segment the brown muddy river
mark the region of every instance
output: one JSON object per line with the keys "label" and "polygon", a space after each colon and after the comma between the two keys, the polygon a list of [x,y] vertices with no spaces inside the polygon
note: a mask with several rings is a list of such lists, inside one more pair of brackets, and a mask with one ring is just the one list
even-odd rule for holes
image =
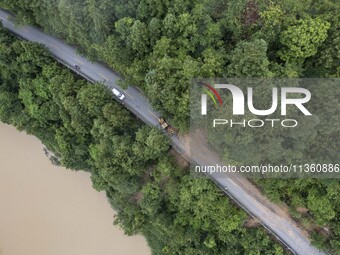
{"label": "brown muddy river", "polygon": [[76,172],[53,166],[43,153],[43,145],[35,138],[19,132],[13,127],[0,123],[0,255],[136,255],[150,255],[151,253],[144,238],[140,236],[131,237],[125,236],[122,230],[112,225],[114,212],[107,201],[104,193],[98,193],[92,188],[88,173],[82,172]]}

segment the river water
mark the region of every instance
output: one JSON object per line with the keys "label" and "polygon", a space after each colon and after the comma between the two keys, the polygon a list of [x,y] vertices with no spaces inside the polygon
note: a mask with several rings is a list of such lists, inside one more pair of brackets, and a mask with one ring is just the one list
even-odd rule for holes
{"label": "river water", "polygon": [[140,236],[128,237],[117,227],[112,225],[114,213],[103,192],[99,193],[92,188],[89,174],[84,172],[76,172],[53,166],[43,153],[43,146],[37,138],[19,132],[13,127],[0,123],[0,255],[136,255],[150,255],[151,253],[144,238]]}

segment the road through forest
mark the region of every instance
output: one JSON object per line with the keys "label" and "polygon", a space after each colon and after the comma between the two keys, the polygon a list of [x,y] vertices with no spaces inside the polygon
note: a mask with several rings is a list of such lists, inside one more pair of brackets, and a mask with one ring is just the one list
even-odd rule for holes
{"label": "road through forest", "polygon": [[[107,87],[111,88],[115,87],[122,91],[126,96],[124,103],[125,107],[141,119],[142,121],[151,126],[159,127],[158,120],[160,114],[154,110],[145,96],[136,88],[131,86],[124,90],[117,85],[117,80],[121,79],[114,71],[99,63],[89,61],[84,57],[78,55],[76,49],[56,37],[49,35],[34,27],[30,26],[17,27],[10,21],[13,17],[7,12],[0,9],[0,18],[4,27],[22,38],[26,40],[43,44],[57,60],[83,77],[92,82],[103,82]],[[210,174],[211,179],[229,196],[240,206],[250,214],[259,220],[260,223],[283,243],[289,249],[295,254],[304,255],[321,255],[325,253],[312,246],[307,236],[287,214],[285,211],[264,197],[256,187],[245,178],[222,178],[217,174]],[[187,144],[179,137],[172,136],[171,139],[172,146],[185,158],[192,163],[200,165],[215,165],[216,161],[213,162],[214,158],[206,156],[202,158],[195,153],[190,156],[189,150]],[[208,156],[210,152],[206,144],[202,143],[198,145],[201,151],[207,151]],[[75,65],[79,66],[80,70],[75,69]]]}

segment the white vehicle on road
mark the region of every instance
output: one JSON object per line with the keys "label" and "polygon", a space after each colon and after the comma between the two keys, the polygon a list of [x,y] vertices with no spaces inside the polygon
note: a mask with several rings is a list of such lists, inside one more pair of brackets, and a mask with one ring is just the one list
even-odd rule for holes
{"label": "white vehicle on road", "polygon": [[118,99],[123,100],[125,99],[125,95],[121,93],[121,92],[114,88],[112,90],[113,93]]}

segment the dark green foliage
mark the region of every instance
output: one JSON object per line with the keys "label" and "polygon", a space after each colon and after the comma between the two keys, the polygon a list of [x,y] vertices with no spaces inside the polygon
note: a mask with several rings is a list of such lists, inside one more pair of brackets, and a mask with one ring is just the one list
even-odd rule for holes
{"label": "dark green foliage", "polygon": [[231,64],[229,66],[228,73],[228,77],[272,77],[273,73],[269,69],[269,61],[267,57],[267,43],[262,39],[255,39],[254,41],[248,42],[240,42],[235,49],[231,52],[230,56],[230,60]]}
{"label": "dark green foliage", "polygon": [[[189,84],[192,78],[205,77],[340,77],[340,67],[339,0],[275,0],[269,1],[229,0],[205,0],[201,1],[177,0],[172,1],[154,0],[133,0],[129,1],[93,0],[0,0],[0,5],[15,12],[18,22],[35,24],[77,46],[80,51],[93,58],[102,60],[126,77],[126,83],[134,84],[144,91],[154,106],[166,116],[172,118],[172,123],[184,132],[188,127]],[[13,47],[5,46],[13,40],[5,33],[0,40],[1,79],[0,96],[0,118],[5,122],[34,133],[59,154],[64,165],[78,169],[95,168],[92,176],[95,188],[108,191],[113,205],[127,208],[118,215],[118,219],[129,233],[137,232],[144,226],[143,231],[157,254],[199,254],[196,248],[200,247],[202,254],[207,254],[206,249],[221,245],[215,235],[203,235],[179,225],[171,225],[174,218],[158,213],[157,219],[150,222],[137,205],[126,207],[126,198],[117,198],[116,193],[141,190],[140,176],[144,174],[150,163],[158,162],[157,155],[163,151],[164,139],[153,129],[151,138],[134,121],[132,117],[117,105],[109,102],[105,91],[97,86],[90,86],[57,68],[39,47],[21,42],[13,43]],[[298,206],[308,207],[312,217],[302,215],[298,216],[323,227],[329,227],[331,231],[321,238],[316,226],[312,233],[319,246],[326,247],[336,254],[340,253],[339,242],[339,203],[324,181],[310,180],[272,180],[258,183],[275,201],[282,200],[291,206],[292,214]],[[148,170],[151,179],[166,190],[179,185],[172,180],[178,177],[178,171],[173,169],[166,160],[162,159],[154,170]],[[149,187],[145,192],[151,192],[154,199],[143,201],[144,212],[154,213],[160,206],[158,192]],[[274,141],[271,146],[261,148],[261,154],[273,157],[282,156],[284,152],[280,141]],[[328,154],[327,145],[333,135],[320,134],[318,142],[324,154]],[[246,133],[240,143],[250,143],[254,151],[259,151],[250,133]],[[96,89],[94,101],[101,100],[102,105],[96,105],[84,99]],[[248,250],[235,252],[229,242],[228,254],[246,254]],[[334,121],[329,130],[334,131],[338,122]],[[121,177],[122,169],[130,175]],[[332,189],[338,189],[339,183],[335,182]],[[140,202],[141,193],[133,200]],[[255,243],[247,243],[250,251]],[[262,253],[254,248],[253,254]],[[156,208],[150,210],[149,206],[154,204]],[[18,63],[12,60],[18,55]],[[125,129],[125,123],[129,123],[129,129]],[[227,254],[219,250],[216,254]],[[242,155],[245,159],[252,155]],[[35,73],[43,74],[37,78]],[[50,104],[52,98],[56,105]],[[2,68],[9,64],[11,68]],[[248,160],[257,161],[256,157]],[[174,249],[174,242],[179,245]],[[149,158],[146,163],[143,157]]]}
{"label": "dark green foliage", "polygon": [[60,1],[39,0],[31,1],[22,1],[1,0],[0,5],[16,12],[18,22],[37,24],[47,31],[62,37],[78,47],[80,51],[92,57],[102,59],[126,77],[128,81],[144,90],[155,107],[169,117],[173,117],[173,123],[184,132],[188,126],[188,88],[192,78],[233,76],[238,77],[299,77],[315,75],[316,70],[319,76],[339,76],[339,54],[337,54],[339,37],[339,4],[335,1],[269,1],[258,1],[236,0],[228,2],[218,0],[210,1],[154,1],[140,0],[111,2],[107,0],[95,1],[70,0]]}
{"label": "dark green foliage", "polygon": [[173,158],[166,155],[169,148],[169,139],[158,130],[146,126],[115,102],[110,91],[100,84],[89,84],[55,63],[46,50],[35,44],[21,41],[11,36],[1,26],[0,31],[0,103],[0,120],[13,125],[38,137],[57,156],[52,158],[52,163],[77,170],[82,169],[90,172],[95,190],[105,190],[112,206],[117,212],[115,223],[122,227],[130,235],[138,233],[145,234],[154,254],[216,254],[283,254],[283,249],[271,239],[263,229],[249,229],[242,227],[247,215],[229,201],[212,182],[204,179],[192,179],[187,170],[177,167]]}

